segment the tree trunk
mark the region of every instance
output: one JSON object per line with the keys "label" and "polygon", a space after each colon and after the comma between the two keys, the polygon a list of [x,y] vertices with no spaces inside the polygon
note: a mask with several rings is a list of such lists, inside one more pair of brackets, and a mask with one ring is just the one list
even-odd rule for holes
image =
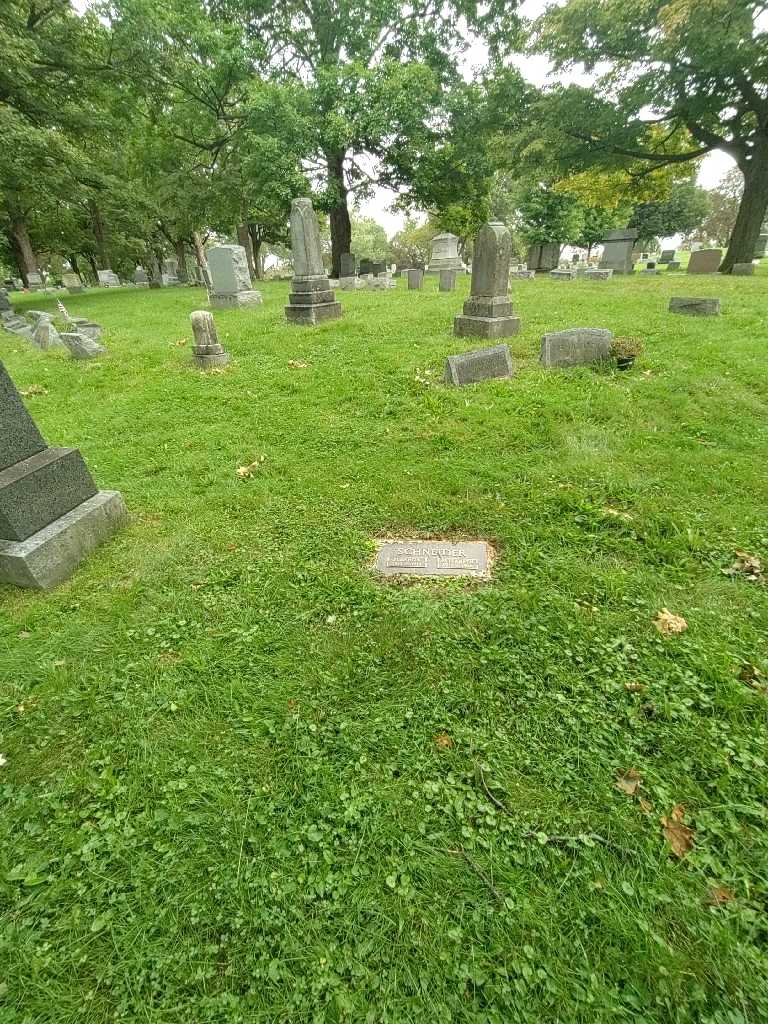
{"label": "tree trunk", "polygon": [[593,247],[593,243],[589,243],[587,247],[587,259],[588,261],[591,257],[591,252]]}
{"label": "tree trunk", "polygon": [[39,264],[30,239],[25,218],[21,211],[8,201],[7,207],[10,220],[10,233],[12,246],[15,253],[19,271],[25,287],[28,287],[28,273],[39,273]]}
{"label": "tree trunk", "polygon": [[98,270],[99,268],[94,253],[89,253],[87,257],[91,267],[93,273],[93,277],[94,281],[98,283]]}
{"label": "tree trunk", "polygon": [[248,266],[250,278],[253,280],[255,276],[254,257],[248,225],[245,223],[237,224],[237,234],[238,242],[245,250]]}
{"label": "tree trunk", "polygon": [[69,256],[69,262],[73,272],[82,278],[77,257],[74,253]]}
{"label": "tree trunk", "polygon": [[175,244],[175,252],[178,263],[178,278],[181,283],[188,283],[188,276],[186,260],[186,246],[184,240],[178,240]]}
{"label": "tree trunk", "polygon": [[107,241],[107,232],[98,206],[94,200],[89,200],[88,205],[94,239],[95,241],[98,260],[98,269],[107,270],[111,269]]}
{"label": "tree trunk", "polygon": [[193,234],[193,245],[195,254],[195,258],[206,287],[210,292],[211,283],[207,263],[203,241],[199,232],[195,231]]}
{"label": "tree trunk", "polygon": [[263,280],[263,258],[261,254],[262,241],[258,225],[251,222],[248,226],[253,254],[254,275],[257,280]]}
{"label": "tree trunk", "polygon": [[334,197],[334,203],[329,212],[330,216],[330,224],[332,255],[331,277],[340,278],[340,259],[342,254],[350,252],[351,238],[351,225],[347,203],[348,194],[344,177],[344,152],[326,153],[326,159],[328,171],[328,180],[331,193]]}
{"label": "tree trunk", "polygon": [[731,273],[735,263],[751,263],[755,256],[758,239],[768,206],[768,138],[757,140],[751,157],[747,165],[740,168],[744,176],[744,190],[726,254],[720,268],[721,273]]}

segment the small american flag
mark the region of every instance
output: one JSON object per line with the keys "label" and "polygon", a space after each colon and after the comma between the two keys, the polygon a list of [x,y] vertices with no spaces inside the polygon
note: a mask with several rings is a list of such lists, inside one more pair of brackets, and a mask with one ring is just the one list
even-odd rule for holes
{"label": "small american flag", "polygon": [[61,300],[57,300],[57,304],[59,311],[64,318],[68,321],[71,319],[68,312]]}

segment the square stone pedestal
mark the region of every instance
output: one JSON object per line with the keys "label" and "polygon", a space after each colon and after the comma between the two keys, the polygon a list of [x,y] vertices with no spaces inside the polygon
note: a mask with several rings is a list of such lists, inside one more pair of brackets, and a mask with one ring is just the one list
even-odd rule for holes
{"label": "square stone pedestal", "polygon": [[513,314],[512,304],[505,295],[492,298],[471,296],[464,304],[463,314],[454,318],[454,335],[460,337],[477,337],[487,339],[497,339],[511,337],[521,330],[521,318]]}
{"label": "square stone pedestal", "polygon": [[79,563],[95,548],[114,534],[123,522],[127,514],[121,495],[115,491],[100,491],[23,541],[0,540],[0,583],[7,583],[22,587],[43,590],[51,589],[64,581],[72,574]]}
{"label": "square stone pedestal", "polygon": [[313,326],[322,322],[342,318],[342,306],[336,300],[326,275],[308,277],[294,277],[292,281],[292,290],[289,294],[289,303],[285,308],[286,317],[289,323]]}

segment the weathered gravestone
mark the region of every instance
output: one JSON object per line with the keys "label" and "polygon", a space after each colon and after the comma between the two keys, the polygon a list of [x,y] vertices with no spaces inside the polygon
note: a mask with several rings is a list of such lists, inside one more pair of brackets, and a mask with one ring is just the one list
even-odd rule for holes
{"label": "weathered gravestone", "polygon": [[245,249],[242,245],[227,244],[213,247],[207,252],[208,269],[211,280],[210,303],[213,308],[221,309],[250,307],[260,304],[262,300],[261,293],[252,289],[250,276]]}
{"label": "weathered gravestone", "polygon": [[439,272],[439,292],[451,292],[455,290],[456,284],[457,270],[453,269],[441,269]]}
{"label": "weathered gravestone", "polygon": [[720,302],[719,298],[677,297],[671,297],[669,303],[669,312],[681,314],[697,316],[716,315],[720,314]]}
{"label": "weathered gravestone", "polygon": [[339,289],[343,291],[352,291],[365,289],[367,285],[367,279],[359,276],[351,276],[347,277],[343,277],[339,279]]}
{"label": "weathered gravestone", "polygon": [[79,452],[71,448],[48,448],[26,409],[4,366],[0,362],[0,582],[38,589],[50,589],[68,578],[82,559],[95,547],[114,533],[125,517],[126,511],[120,493],[113,491],[99,492]]}
{"label": "weathered gravestone", "polygon": [[74,332],[68,332],[60,334],[60,339],[70,352],[72,358],[80,360],[91,359],[95,358],[106,353],[106,348],[97,341],[84,333],[76,331]]}
{"label": "weathered gravestone", "polygon": [[462,263],[458,253],[458,237],[450,233],[445,233],[433,237],[431,244],[431,254],[426,273],[437,273],[443,270],[462,270]]}
{"label": "weathered gravestone", "polygon": [[289,323],[314,326],[323,321],[338,319],[342,316],[342,305],[337,302],[324,270],[319,230],[316,216],[310,198],[292,200],[290,218],[291,240],[294,268],[289,304],[284,308]]}
{"label": "weathered gravestone", "polygon": [[446,360],[444,379],[447,384],[462,386],[490,379],[513,377],[514,371],[510,350],[506,344],[503,344],[450,356]]}
{"label": "weathered gravestone", "polygon": [[528,250],[526,264],[528,268],[537,271],[550,271],[558,266],[562,245],[556,241],[552,243],[543,243],[531,245]]}
{"label": "weathered gravestone", "polygon": [[118,276],[110,269],[103,270],[98,270],[97,274],[99,286],[107,288],[112,287],[120,287],[120,281]]}
{"label": "weathered gravestone", "polygon": [[681,265],[680,261],[674,260],[667,263],[667,271],[675,271],[680,269]]}
{"label": "weathered gravestone", "polygon": [[146,270],[143,266],[137,264],[133,277],[134,284],[139,287],[148,288],[150,283],[150,280]]}
{"label": "weathered gravestone", "polygon": [[420,269],[408,269],[407,274],[408,290],[420,290],[422,287],[424,271]]}
{"label": "weathered gravestone", "polygon": [[557,280],[566,280],[571,281],[577,279],[577,270],[568,268],[558,268],[549,272],[549,278]]}
{"label": "weathered gravestone", "polygon": [[8,294],[7,290],[4,288],[0,288],[0,311],[10,311],[12,308]]}
{"label": "weathered gravestone", "polygon": [[190,316],[194,340],[193,349],[193,358],[195,363],[199,368],[204,370],[227,365],[229,361],[229,355],[219,341],[213,315],[207,311],[193,311]]}
{"label": "weathered gravestone", "polygon": [[488,578],[490,568],[489,547],[485,541],[466,541],[455,543],[442,540],[413,540],[381,542],[376,559],[376,570],[384,576],[453,577]]}
{"label": "weathered gravestone", "polygon": [[708,274],[717,272],[719,268],[722,258],[721,250],[717,249],[699,249],[691,254],[687,269],[687,273],[692,274]]}
{"label": "weathered gravestone", "polygon": [[511,251],[511,236],[505,225],[500,222],[485,223],[475,238],[470,294],[469,298],[464,304],[463,313],[454,319],[454,335],[462,337],[468,336],[495,339],[509,337],[519,332],[521,325],[520,318],[514,315],[509,295],[509,274]]}
{"label": "weathered gravestone", "polygon": [[180,284],[179,273],[179,263],[177,258],[173,257],[164,258],[161,273],[164,286],[174,286]]}
{"label": "weathered gravestone", "polygon": [[611,269],[588,268],[584,270],[582,275],[585,280],[605,281],[611,279],[613,275],[613,270]]}
{"label": "weathered gravestone", "polygon": [[376,276],[368,275],[366,282],[368,289],[373,290],[388,290],[396,288],[396,283],[388,272],[383,272]]}
{"label": "weathered gravestone", "polygon": [[666,249],[662,251],[659,260],[659,264],[668,264],[675,260],[676,250],[672,249]]}
{"label": "weathered gravestone", "polygon": [[543,366],[550,368],[554,367],[565,368],[607,361],[610,359],[610,350],[613,337],[611,330],[592,328],[575,328],[546,334],[542,338],[540,360]]}
{"label": "weathered gravestone", "polygon": [[31,291],[37,291],[43,289],[43,280],[41,275],[36,272],[30,272],[27,274],[28,288]]}
{"label": "weathered gravestone", "polygon": [[70,294],[75,294],[82,293],[84,290],[83,282],[77,273],[62,273],[62,282]]}
{"label": "weathered gravestone", "polygon": [[750,262],[748,263],[734,263],[732,270],[732,274],[735,276],[753,276],[755,271],[755,264]]}
{"label": "weathered gravestone", "polygon": [[528,270],[527,268],[518,266],[518,268],[510,270],[510,280],[517,279],[533,279],[536,275],[534,270]]}
{"label": "weathered gravestone", "polygon": [[768,216],[767,216],[762,226],[755,249],[754,258],[758,260],[764,258],[768,252]]}
{"label": "weathered gravestone", "polygon": [[603,252],[599,264],[599,270],[612,269],[616,275],[634,273],[634,266],[632,258],[632,251],[639,232],[635,229],[617,229],[609,231],[603,243]]}
{"label": "weathered gravestone", "polygon": [[656,262],[650,259],[641,273],[646,274],[655,275],[659,273]]}
{"label": "weathered gravestone", "polygon": [[33,329],[32,340],[35,345],[42,350],[45,351],[53,347],[61,347],[63,343],[60,335],[53,324],[50,316],[47,315],[39,319]]}
{"label": "weathered gravestone", "polygon": [[354,254],[350,253],[342,253],[340,257],[340,278],[353,277],[356,273],[356,258]]}

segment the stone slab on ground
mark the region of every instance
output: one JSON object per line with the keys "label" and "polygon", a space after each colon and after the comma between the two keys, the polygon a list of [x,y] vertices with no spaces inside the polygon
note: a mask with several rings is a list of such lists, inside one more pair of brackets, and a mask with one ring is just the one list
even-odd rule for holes
{"label": "stone slab on ground", "polygon": [[0,540],[0,582],[33,589],[49,590],[63,582],[72,574],[80,562],[100,544],[110,538],[125,521],[127,514],[121,494],[115,491],[100,491],[50,524],[21,542]]}
{"label": "stone slab on ground", "polygon": [[735,263],[732,268],[732,275],[737,276],[753,276],[755,271],[755,264],[751,262],[747,263]]}
{"label": "stone slab on ground", "polygon": [[674,313],[698,316],[715,315],[720,315],[720,298],[676,297],[670,298],[668,310]]}
{"label": "stone slab on ground", "polygon": [[106,353],[105,347],[86,335],[78,332],[65,332],[60,335],[61,340],[71,353],[72,358],[77,359],[90,359],[95,358]]}
{"label": "stone slab on ground", "polygon": [[542,365],[548,368],[566,368],[610,360],[610,350],[613,337],[611,330],[596,328],[574,328],[545,334],[542,339],[540,359]]}
{"label": "stone slab on ground", "polygon": [[559,280],[570,280],[568,281],[576,280],[577,276],[577,271],[574,269],[558,268],[550,271],[548,276],[552,279]]}
{"label": "stone slab on ground", "polygon": [[10,466],[0,472],[0,540],[22,541],[96,493],[96,485],[79,451],[72,448],[48,448]]}
{"label": "stone slab on ground", "polygon": [[457,386],[462,386],[490,379],[513,377],[514,369],[508,345],[498,345],[449,356],[446,361],[444,379],[445,383]]}
{"label": "stone slab on ground", "polygon": [[613,269],[608,269],[588,268],[590,269],[585,269],[581,275],[586,280],[604,281],[612,279],[614,273]]}
{"label": "stone slab on ground", "polygon": [[380,545],[375,564],[376,570],[382,575],[388,577],[405,575],[415,577],[455,577],[488,578],[490,568],[490,558],[489,545],[483,541],[450,542],[441,540],[414,540],[384,541]]}

